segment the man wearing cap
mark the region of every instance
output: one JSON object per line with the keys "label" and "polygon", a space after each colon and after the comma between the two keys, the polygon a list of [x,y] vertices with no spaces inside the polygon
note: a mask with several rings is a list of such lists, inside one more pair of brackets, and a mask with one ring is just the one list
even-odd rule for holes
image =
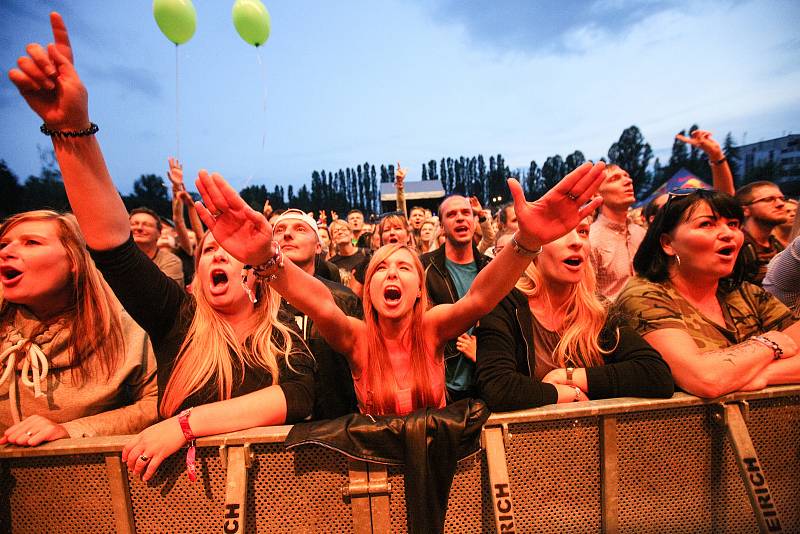
{"label": "man wearing cap", "polygon": [[[304,339],[315,359],[317,366],[317,374],[315,382],[315,404],[312,415],[314,419],[329,419],[358,411],[350,368],[344,356],[335,352],[327,343],[309,318],[282,299],[282,311],[294,318]],[[284,256],[306,272],[318,278],[330,291],[336,303],[345,314],[354,317],[361,318],[363,314],[360,300],[349,288],[318,275],[315,268],[317,255],[321,249],[321,239],[316,221],[304,212],[294,209],[288,209],[276,218],[273,225],[273,235],[280,246]]]}

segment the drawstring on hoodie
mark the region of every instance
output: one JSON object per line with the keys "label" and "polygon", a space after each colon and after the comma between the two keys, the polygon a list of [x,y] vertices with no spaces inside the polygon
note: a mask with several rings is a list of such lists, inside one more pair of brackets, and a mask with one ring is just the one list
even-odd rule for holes
{"label": "drawstring on hoodie", "polygon": [[[24,359],[22,363],[21,380],[24,385],[34,389],[34,397],[38,398],[44,395],[41,388],[41,383],[47,376],[49,369],[49,364],[43,349],[32,340],[24,338],[18,332],[10,336],[11,345],[0,354],[0,365],[6,361],[6,366],[0,379],[0,385],[9,379],[9,401],[13,420],[16,425],[21,421],[19,410],[16,404],[16,381],[12,376],[17,365],[17,356],[18,352]],[[27,351],[24,350],[27,344]]]}

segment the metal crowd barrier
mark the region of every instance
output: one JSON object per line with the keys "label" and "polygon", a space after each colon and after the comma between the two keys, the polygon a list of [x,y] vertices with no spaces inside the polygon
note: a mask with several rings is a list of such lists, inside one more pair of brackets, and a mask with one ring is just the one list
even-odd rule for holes
{"label": "metal crowd barrier", "polygon": [[[452,485],[446,522],[446,532],[800,532],[800,386],[787,386],[705,400],[680,393],[666,400],[614,399],[492,415],[483,429],[483,451],[460,462]],[[257,429],[198,439],[198,482],[189,482],[182,453],[167,459],[149,485],[129,475],[119,455],[127,438],[120,436],[59,441],[32,448],[0,447],[0,532],[143,532],[406,532],[406,510],[402,470],[355,461],[317,445],[286,451],[282,446],[290,426]]]}

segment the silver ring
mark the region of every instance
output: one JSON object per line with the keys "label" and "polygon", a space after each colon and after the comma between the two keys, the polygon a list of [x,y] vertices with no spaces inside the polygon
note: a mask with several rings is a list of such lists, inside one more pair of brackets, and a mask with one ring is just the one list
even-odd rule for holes
{"label": "silver ring", "polygon": [[147,455],[143,454],[141,456],[140,454],[139,460],[140,460],[145,463],[149,461],[150,459]]}
{"label": "silver ring", "polygon": [[578,198],[579,197],[575,195],[570,192],[568,192],[564,195],[572,201],[575,202],[577,202]]}
{"label": "silver ring", "polygon": [[32,437],[33,433],[31,431],[27,431],[26,434],[28,437]]}
{"label": "silver ring", "polygon": [[219,210],[218,210],[212,214],[214,218],[216,218],[223,214],[223,211]]}

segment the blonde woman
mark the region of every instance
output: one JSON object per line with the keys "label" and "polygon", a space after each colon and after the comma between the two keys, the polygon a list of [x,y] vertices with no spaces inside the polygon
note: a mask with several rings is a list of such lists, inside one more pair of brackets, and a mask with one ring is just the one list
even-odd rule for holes
{"label": "blonde woman", "polygon": [[157,362],[161,417],[169,418],[145,430],[128,444],[122,454],[131,470],[149,479],[163,459],[197,436],[301,420],[310,415],[313,402],[313,363],[302,342],[277,318],[280,298],[263,280],[242,279],[243,264],[228,254],[210,233],[200,241],[196,257],[192,296],[163,274],[133,243],[126,210],[110,176],[89,119],[87,92],[73,66],[68,36],[62,18],[55,13],[50,16],[56,43],[46,50],[36,43],[27,47],[28,54],[8,73],[32,109],[44,119],[44,129],[50,133],[70,201],[99,269],[131,316],[150,334]]}
{"label": "blonde woman", "polygon": [[4,399],[0,407],[0,442],[26,446],[62,438],[135,433],[156,421],[157,393],[153,353],[146,335],[123,310],[90,258],[75,217],[46,210],[15,214],[0,225],[0,398]]}
{"label": "blonde woman", "polygon": [[669,368],[656,351],[631,329],[620,324],[597,297],[594,271],[588,261],[590,249],[588,238],[591,220],[587,218],[565,236],[543,246],[542,253],[530,264],[512,292],[488,315],[481,319],[478,329],[477,377],[481,395],[493,411],[506,411],[530,408],[548,404],[623,396],[670,397],[674,388]]}
{"label": "blonde woman", "polygon": [[445,401],[443,349],[447,341],[459,336],[496,305],[508,292],[542,244],[558,238],[587,216],[601,201],[591,197],[604,178],[604,163],[586,163],[571,173],[536,203],[526,203],[520,184],[514,180],[509,181],[520,229],[511,244],[476,276],[467,294],[455,303],[428,307],[423,269],[414,249],[402,242],[401,236],[389,236],[401,242],[382,246],[373,256],[366,272],[363,299],[364,321],[349,317],[339,309],[322,284],[283,256],[272,235],[272,228],[263,215],[251,209],[220,175],[201,172],[197,184],[205,205],[198,204],[198,213],[219,242],[236,257],[259,268],[260,275],[270,278],[271,286],[311,318],[331,347],[348,358],[361,412],[373,414],[406,414],[422,407],[442,407]]}

